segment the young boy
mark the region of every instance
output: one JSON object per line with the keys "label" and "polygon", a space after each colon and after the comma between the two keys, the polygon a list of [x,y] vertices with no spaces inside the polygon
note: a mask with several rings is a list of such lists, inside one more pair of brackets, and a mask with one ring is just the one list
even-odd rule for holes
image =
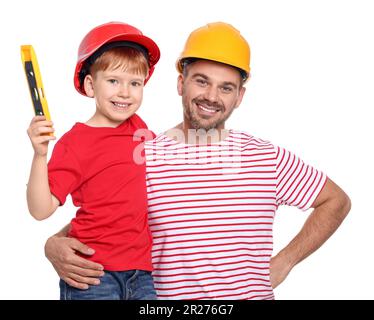
{"label": "young boy", "polygon": [[48,121],[42,116],[34,117],[27,131],[34,149],[34,154],[27,191],[27,200],[30,213],[37,220],[47,219],[60,205],[65,203],[67,195],[71,194],[73,204],[79,208],[75,217],[71,222],[70,236],[77,238],[94,249],[95,253],[88,258],[104,266],[105,272],[98,286],[91,286],[86,290],[75,289],[60,279],[60,299],[156,299],[156,294],[153,286],[151,256],[152,239],[147,222],[147,200],[145,176],[145,164],[139,165],[134,162],[133,151],[142,141],[136,135],[137,129],[147,129],[146,124],[135,113],[141,105],[144,85],[151,75],[160,56],[159,48],[154,41],[142,34],[140,30],[128,24],[117,22],[111,22],[96,27],[87,34],[80,44],[74,78],[75,87],[80,94],[96,99],[96,112],[86,123],[77,123],[56,143],[50,160],[47,165],[48,142],[56,138],[48,134],[54,131],[52,122]]}

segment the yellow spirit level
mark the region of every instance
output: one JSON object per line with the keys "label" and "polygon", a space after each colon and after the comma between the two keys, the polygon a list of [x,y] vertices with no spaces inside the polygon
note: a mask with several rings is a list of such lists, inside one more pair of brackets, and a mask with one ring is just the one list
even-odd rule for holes
{"label": "yellow spirit level", "polygon": [[47,120],[51,120],[47,102],[44,90],[40,71],[36,55],[32,45],[21,45],[21,57],[29,87],[32,101],[34,107],[35,115],[44,115]]}

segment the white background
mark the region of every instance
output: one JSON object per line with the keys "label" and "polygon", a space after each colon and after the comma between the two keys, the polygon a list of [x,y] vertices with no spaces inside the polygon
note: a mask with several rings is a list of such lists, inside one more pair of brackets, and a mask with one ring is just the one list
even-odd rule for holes
{"label": "white background", "polygon": [[[293,151],[307,162],[324,171],[350,195],[353,205],[351,212],[337,233],[318,251],[295,268],[284,283],[275,290],[277,299],[373,299],[373,224],[373,154],[374,62],[374,11],[370,0],[258,1],[243,0],[135,1],[116,0],[96,1],[18,1],[9,1],[0,9],[1,50],[1,75],[0,79],[1,105],[0,211],[1,219],[0,246],[0,299],[58,299],[59,295],[57,274],[44,256],[44,243],[49,236],[56,232],[74,216],[75,210],[70,200],[49,219],[42,222],[34,221],[28,213],[25,196],[26,185],[33,152],[26,131],[33,114],[28,90],[20,59],[20,44],[32,44],[37,52],[45,89],[58,138],[77,121],[86,121],[94,111],[93,101],[75,92],[72,79],[78,45],[84,35],[94,26],[110,21],[122,21],[135,25],[159,44],[162,56],[154,74],[145,89],[145,98],[140,114],[157,134],[175,125],[182,120],[181,102],[176,90],[176,72],[174,64],[188,35],[193,29],[214,21],[223,21],[233,24],[249,41],[252,51],[252,79],[248,82],[245,100],[228,122],[227,127],[243,130]],[[299,231],[308,214],[293,208],[281,208],[277,214],[274,229],[275,253]]]}

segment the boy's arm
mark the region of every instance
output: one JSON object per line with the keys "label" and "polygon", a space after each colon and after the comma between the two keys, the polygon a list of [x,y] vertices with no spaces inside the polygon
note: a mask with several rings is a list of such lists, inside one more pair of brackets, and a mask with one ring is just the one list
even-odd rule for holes
{"label": "boy's arm", "polygon": [[48,178],[48,174],[47,161],[46,156],[41,156],[34,153],[29,180],[27,187],[27,198],[28,208],[30,213],[34,218],[38,220],[42,220],[48,218],[56,210],[59,205],[59,201],[56,197],[51,194],[49,186]]}
{"label": "boy's arm", "polygon": [[76,239],[67,237],[70,225],[67,225],[59,232],[48,239],[45,245],[45,254],[47,258],[52,264],[61,279],[71,286],[80,289],[87,289],[89,285],[96,285],[100,283],[99,277],[103,275],[103,266],[97,263],[85,259],[77,255],[77,252],[86,255],[94,255],[94,250],[85,245]]}
{"label": "boy's arm", "polygon": [[59,205],[59,200],[51,194],[49,186],[47,160],[48,144],[50,140],[57,139],[53,136],[48,134],[54,131],[52,122],[45,120],[45,116],[35,116],[32,120],[27,132],[31,141],[32,145],[34,149],[34,153],[29,180],[27,187],[27,202],[30,213],[35,219],[40,220],[46,219],[48,217],[56,210]]}

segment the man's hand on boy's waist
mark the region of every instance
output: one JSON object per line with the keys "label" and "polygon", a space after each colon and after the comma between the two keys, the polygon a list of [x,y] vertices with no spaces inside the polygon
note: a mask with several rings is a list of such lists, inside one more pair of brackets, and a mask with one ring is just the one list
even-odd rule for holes
{"label": "man's hand on boy's waist", "polygon": [[79,253],[86,255],[90,255],[94,254],[94,250],[85,245],[76,239],[63,236],[56,234],[48,239],[45,245],[45,254],[49,261],[51,262],[61,279],[71,286],[80,289],[88,289],[89,285],[96,285],[100,284],[100,280],[98,278],[104,275],[103,266],[97,263],[85,259],[76,254]]}

